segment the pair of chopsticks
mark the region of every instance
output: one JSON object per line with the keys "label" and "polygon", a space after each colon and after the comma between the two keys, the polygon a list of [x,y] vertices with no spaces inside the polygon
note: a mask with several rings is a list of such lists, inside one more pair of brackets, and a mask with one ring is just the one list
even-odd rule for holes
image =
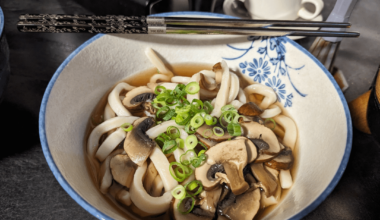
{"label": "pair of chopsticks", "polygon": [[112,33],[135,34],[225,34],[240,35],[263,36],[313,36],[336,37],[358,37],[360,34],[356,32],[349,32],[310,30],[300,30],[291,28],[308,27],[349,28],[350,23],[328,22],[296,21],[258,20],[229,19],[207,18],[173,17],[156,17],[134,16],[119,16],[109,15],[105,16],[87,15],[62,15],[48,14],[32,15],[26,14],[20,16],[17,26],[21,32],[65,33],[81,33],[85,32],[96,33]]}

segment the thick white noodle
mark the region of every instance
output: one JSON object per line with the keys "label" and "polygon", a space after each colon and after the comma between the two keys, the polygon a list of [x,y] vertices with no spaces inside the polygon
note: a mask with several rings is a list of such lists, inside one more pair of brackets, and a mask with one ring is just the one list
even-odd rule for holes
{"label": "thick white noodle", "polygon": [[191,77],[178,76],[174,76],[171,78],[171,82],[176,83],[187,84],[192,81],[190,81],[191,79]]}
{"label": "thick white noodle", "polygon": [[137,88],[126,83],[122,82],[115,86],[115,87],[111,92],[108,97],[108,102],[113,111],[115,112],[117,116],[131,116],[130,112],[125,108],[120,99],[120,95],[119,94],[124,90],[130,91],[131,90],[135,88]]}
{"label": "thick white noodle", "polygon": [[284,128],[285,132],[283,140],[283,145],[284,145],[291,148],[293,151],[295,146],[297,138],[297,129],[296,125],[292,119],[286,116],[282,115],[279,115],[277,116],[272,119],[276,120],[274,121]]}
{"label": "thick white noodle", "polygon": [[112,118],[116,117],[116,115],[114,111],[113,111],[111,107],[107,102],[107,104],[104,111],[104,119],[105,121]]}
{"label": "thick white noodle", "polygon": [[[194,99],[200,99],[200,92],[198,91],[197,93],[192,95],[188,94],[187,96],[187,100],[191,103],[193,100]],[[191,78],[190,82],[195,82],[199,83],[200,79],[200,73],[195,73],[197,74],[194,74]]]}
{"label": "thick white noodle", "polygon": [[285,189],[289,189],[293,184],[292,176],[291,175],[290,170],[280,170],[279,179],[280,177],[281,188]]}
{"label": "thick white noodle", "polygon": [[198,73],[201,73],[205,75],[205,76],[210,77],[214,79],[215,79],[215,72],[211,70],[203,70]]}
{"label": "thick white noodle", "polygon": [[124,205],[129,206],[132,204],[131,197],[129,192],[125,190],[120,190],[122,191],[119,191],[117,195],[117,199],[118,201],[123,203]]}
{"label": "thick white noodle", "polygon": [[[178,84],[179,83],[160,83],[157,85],[163,86],[167,89],[174,90]],[[155,90],[155,87],[154,88]]]}
{"label": "thick white noodle", "polygon": [[253,94],[259,94],[264,96],[264,98],[260,104],[259,105],[260,108],[264,110],[266,109],[272,104],[276,102],[277,98],[276,94],[272,88],[261,84],[253,84],[248,86],[244,89],[244,93],[245,91],[246,95]]}
{"label": "thick white noodle", "polygon": [[183,126],[175,124],[177,123],[173,120],[169,120],[153,127],[146,131],[146,134],[152,139],[156,138],[156,137],[162,133],[166,132],[168,127],[170,126],[174,126],[180,129],[185,127]]}
{"label": "thick white noodle", "polygon": [[150,194],[154,197],[159,197],[161,193],[163,188],[164,188],[162,180],[160,176],[158,175],[157,175],[153,182],[152,187],[150,190]]}
{"label": "thick white noodle", "polygon": [[149,195],[143,186],[143,178],[145,173],[147,169],[147,164],[146,162],[140,167],[138,167],[135,173],[130,191],[130,196],[133,203],[141,210],[147,213],[154,214],[159,214],[164,212],[168,210],[172,199],[173,198],[170,191],[165,192],[161,197],[153,197]]}
{"label": "thick white noodle", "polygon": [[122,151],[121,149],[119,150],[117,150],[109,155],[106,159],[101,165],[100,169],[100,173],[103,173],[103,175],[101,178],[100,190],[103,194],[107,194],[108,190],[112,183],[112,175],[110,169],[110,161],[112,158],[114,156],[123,152]]}
{"label": "thick white noodle", "polygon": [[263,118],[272,118],[280,114],[282,111],[280,107],[274,104],[272,104],[269,108],[264,111],[260,116]]}
{"label": "thick white noodle", "polygon": [[124,140],[126,136],[126,132],[121,128],[118,128],[117,130],[108,136],[105,140],[100,146],[97,151],[95,156],[100,162],[104,161],[111,152]]}
{"label": "thick white noodle", "polygon": [[169,81],[169,83],[172,76],[173,78],[173,73],[169,70],[167,69],[165,65],[162,61],[157,55],[151,48],[146,48],[145,53],[148,58],[153,65],[157,68],[160,74],[156,74],[151,77],[150,82],[150,83],[154,83],[158,81],[157,80],[165,81]]}
{"label": "thick white noodle", "polygon": [[230,76],[229,69],[227,65],[226,61],[222,60],[221,62],[221,66],[223,71],[221,85],[220,89],[217,95],[215,105],[213,110],[211,113],[211,115],[217,117],[218,119],[221,115],[221,108],[226,105],[229,95],[230,80]]}
{"label": "thick white noodle", "polygon": [[237,96],[238,95],[240,86],[239,85],[239,79],[234,73],[230,73],[231,75],[230,86],[228,100],[227,102],[229,103],[233,101]]}
{"label": "thick white noodle", "polygon": [[153,162],[157,170],[157,171],[161,177],[162,181],[164,185],[165,189],[166,192],[170,192],[172,189],[178,185],[178,183],[171,175],[169,169],[169,162],[165,155],[163,153],[161,149],[157,144],[156,146],[153,150],[150,156],[151,161]]}
{"label": "thick white noodle", "polygon": [[200,89],[200,95],[201,99],[212,99],[216,97],[218,93],[218,91],[209,91],[205,89],[201,88]]}
{"label": "thick white noodle", "polygon": [[215,97],[211,102],[212,106],[215,107],[216,99]]}
{"label": "thick white noodle", "polygon": [[107,132],[115,128],[121,127],[120,126],[125,123],[129,123],[132,124],[135,120],[139,118],[140,117],[130,116],[120,116],[122,117],[118,117],[112,118],[100,124],[93,129],[88,139],[87,146],[87,153],[92,157],[94,157],[99,145],[99,140],[102,135]]}
{"label": "thick white noodle", "polygon": [[247,102],[247,99],[245,94],[242,88],[239,88],[238,98],[240,102],[245,103]]}
{"label": "thick white noodle", "polygon": [[238,100],[234,100],[228,104],[234,105],[232,106],[236,109],[238,109],[243,105],[245,104],[243,103]]}

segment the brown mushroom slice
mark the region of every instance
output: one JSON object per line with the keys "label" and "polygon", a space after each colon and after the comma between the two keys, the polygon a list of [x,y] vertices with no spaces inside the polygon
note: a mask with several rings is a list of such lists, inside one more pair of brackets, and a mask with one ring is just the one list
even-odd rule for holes
{"label": "brown mushroom slice", "polygon": [[238,109],[238,113],[245,116],[260,116],[263,112],[263,111],[258,105],[253,102],[248,102],[243,105]]}
{"label": "brown mushroom slice", "polygon": [[211,220],[214,218],[212,217],[201,216],[194,214],[190,213],[186,214],[181,214],[178,209],[177,207],[181,200],[176,199],[175,198],[173,203],[172,201],[171,210],[172,218],[175,220]]}
{"label": "brown mushroom slice", "polygon": [[246,163],[250,163],[257,159],[258,155],[258,152],[256,146],[251,140],[247,139],[246,138],[245,143],[247,151],[247,160],[248,162]]}
{"label": "brown mushroom slice", "polygon": [[201,87],[209,91],[215,90],[217,87],[216,80],[211,77],[207,76],[202,73],[200,75],[200,79],[199,83]]}
{"label": "brown mushroom slice", "polygon": [[128,133],[124,142],[124,149],[133,162],[139,166],[143,166],[142,165],[150,155],[153,149],[156,145],[156,143],[146,135],[146,131],[152,126],[153,126],[155,122],[153,118],[148,117],[144,117],[139,119],[134,122],[134,126],[132,130]]}
{"label": "brown mushroom slice", "polygon": [[286,149],[281,150],[280,153],[276,157],[269,161],[265,163],[266,166],[278,170],[287,170],[291,168],[294,162],[294,159],[291,148],[287,147],[284,148]]}
{"label": "brown mushroom slice", "polygon": [[143,185],[147,192],[149,192],[152,187],[153,182],[157,176],[158,174],[158,173],[155,167],[153,162],[149,162],[151,163],[149,164],[143,180]]}
{"label": "brown mushroom slice", "polygon": [[219,201],[222,191],[222,187],[219,187],[215,189],[210,191],[203,191],[200,195],[199,197],[201,197],[200,205],[199,209],[201,209],[204,211],[200,213],[197,206],[197,209],[193,209],[192,213],[200,215],[209,216],[213,217],[215,214],[217,205]]}
{"label": "brown mushroom slice", "polygon": [[118,154],[111,159],[110,164],[111,172],[114,180],[118,182],[120,184],[128,188],[130,188],[136,168],[137,168],[136,164],[132,162],[128,155],[124,154]]}
{"label": "brown mushroom slice", "polygon": [[123,100],[123,105],[128,109],[135,110],[137,109],[141,109],[141,104],[147,101],[148,100],[153,100],[156,96],[153,90],[145,86],[142,86],[135,88],[128,92]]}
{"label": "brown mushroom slice", "polygon": [[208,139],[203,137],[203,136],[199,134],[195,134],[200,142],[202,143],[209,149],[217,144],[218,144],[218,142],[211,140]]}
{"label": "brown mushroom slice", "polygon": [[222,67],[221,62],[216,63],[213,67],[213,71],[215,72],[215,80],[217,85],[221,84],[222,79],[223,71]]}
{"label": "brown mushroom slice", "polygon": [[205,153],[208,159],[203,165],[195,169],[195,178],[201,181],[205,190],[211,190],[215,188],[219,183],[226,183],[231,189],[234,194],[237,195],[244,193],[249,187],[244,178],[243,170],[247,163],[247,152],[245,144],[245,140],[241,139],[237,139],[220,143],[211,148]]}
{"label": "brown mushroom slice", "polygon": [[271,129],[267,127],[256,122],[250,121],[252,122],[242,122],[240,123],[243,130],[243,135],[250,139],[256,146],[258,150],[259,156],[256,161],[256,163],[265,162],[269,160],[275,156],[278,155],[281,149],[280,144],[276,136]]}
{"label": "brown mushroom slice", "polygon": [[254,176],[260,183],[260,187],[265,191],[265,195],[268,197],[275,195],[278,186],[277,179],[273,174],[268,171],[262,163],[254,163],[249,166],[251,166],[251,170]]}
{"label": "brown mushroom slice", "polygon": [[280,181],[281,185],[281,188],[285,189],[289,189],[293,184],[293,180],[291,175],[290,170],[281,170],[279,176]]}
{"label": "brown mushroom slice", "polygon": [[130,206],[132,203],[131,199],[130,194],[128,191],[124,190],[120,190],[117,194],[116,196],[116,200],[121,203],[127,206]]}
{"label": "brown mushroom slice", "polygon": [[254,218],[258,211],[260,207],[260,200],[261,198],[260,189],[256,189],[254,190],[249,190],[245,193],[236,197],[236,202],[231,204],[228,206],[220,210],[219,214],[226,216],[229,219],[236,220],[234,219],[243,220],[251,220]]}
{"label": "brown mushroom slice", "polygon": [[[211,136],[206,139],[208,139],[217,142],[222,142],[232,138],[234,137],[232,136],[228,133],[226,129],[224,129],[224,135],[220,136],[215,135],[213,131],[213,126],[210,126],[206,124],[204,124],[196,130],[196,133],[201,136],[204,137],[205,133],[206,130],[210,129],[212,134]],[[217,126],[221,128],[223,127],[221,126]],[[208,135],[208,134],[209,133],[205,134]]]}

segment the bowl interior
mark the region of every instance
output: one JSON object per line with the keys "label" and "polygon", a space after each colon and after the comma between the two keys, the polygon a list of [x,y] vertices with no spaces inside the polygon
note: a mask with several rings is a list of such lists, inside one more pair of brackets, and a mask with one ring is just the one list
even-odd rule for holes
{"label": "bowl interior", "polygon": [[[352,133],[349,114],[345,99],[333,79],[320,63],[297,44],[286,38],[260,39],[251,41],[239,36],[182,36],[98,35],[79,48],[60,66],[46,90],[40,112],[40,136],[45,156],[56,178],[67,192],[84,208],[96,217],[104,219],[121,219],[127,216],[105,200],[93,182],[87,170],[84,155],[84,134],[89,117],[96,104],[109,88],[122,79],[152,67],[144,53],[146,47],[154,48],[169,64],[188,63],[216,63],[225,58],[231,69],[274,88],[286,110],[294,119],[298,128],[298,167],[293,186],[286,196],[265,218],[274,219],[301,218],[322,202],[335,186],[344,171],[350,152]],[[136,219],[135,215],[127,218]]]}

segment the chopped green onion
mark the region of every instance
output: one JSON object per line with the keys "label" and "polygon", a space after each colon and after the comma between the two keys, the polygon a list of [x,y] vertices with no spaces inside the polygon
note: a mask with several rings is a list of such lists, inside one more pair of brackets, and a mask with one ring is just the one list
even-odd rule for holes
{"label": "chopped green onion", "polygon": [[169,98],[167,99],[165,100],[167,101],[165,101],[168,106],[173,106],[178,104],[179,103],[179,99]]}
{"label": "chopped green onion", "polygon": [[224,135],[224,131],[221,127],[215,126],[213,129],[213,131],[215,135],[220,137]]}
{"label": "chopped green onion", "polygon": [[191,110],[195,113],[201,112],[203,109],[203,102],[201,100],[197,99],[193,99],[191,103]]}
{"label": "chopped green onion", "polygon": [[190,105],[190,103],[186,98],[182,96],[181,98],[183,103],[187,105]]}
{"label": "chopped green onion", "polygon": [[186,95],[185,88],[186,86],[182,84],[178,84],[175,88],[171,93],[171,95],[174,95],[176,97],[180,97]]}
{"label": "chopped green onion", "polygon": [[166,116],[166,113],[171,109],[167,106],[165,106],[159,109],[158,110],[156,114],[157,118],[161,118],[161,116],[165,114]]}
{"label": "chopped green onion", "polygon": [[207,114],[209,114],[213,111],[214,107],[212,105],[209,101],[205,101],[204,104],[204,110],[205,110]]}
{"label": "chopped green onion", "polygon": [[180,161],[182,164],[187,166],[188,165],[192,162],[191,161],[197,158],[197,155],[194,150],[187,150],[186,153],[182,154],[180,157]]}
{"label": "chopped green onion", "polygon": [[241,128],[240,124],[234,123],[230,123],[229,125],[228,123],[227,129],[228,133],[232,136],[240,136],[241,134]]}
{"label": "chopped green onion", "polygon": [[194,149],[198,143],[198,140],[196,136],[194,135],[189,135],[186,139],[186,143],[187,149]]}
{"label": "chopped green onion", "polygon": [[190,125],[194,128],[196,129],[203,125],[204,121],[203,117],[202,116],[197,114],[197,115],[194,116],[190,121]]}
{"label": "chopped green onion", "polygon": [[199,92],[200,88],[199,84],[196,82],[190,82],[190,83],[186,85],[185,89],[186,93],[191,94],[191,95],[195,94]]}
{"label": "chopped green onion", "polygon": [[[197,180],[194,180],[190,182],[185,185],[184,187],[187,193],[192,196],[195,196],[199,194],[203,191],[203,186],[201,182]],[[194,191],[196,192],[193,192]]]}
{"label": "chopped green onion", "polygon": [[161,137],[157,137],[155,140],[158,145],[162,148],[164,146],[165,140],[165,139]]}
{"label": "chopped green onion", "polygon": [[171,192],[171,193],[173,196],[175,198],[180,200],[185,198],[186,194],[186,190],[185,189],[182,185],[179,185],[175,187]]}
{"label": "chopped green onion", "polygon": [[222,113],[223,112],[228,111],[232,111],[237,112],[237,111],[234,106],[230,104],[231,105],[226,105],[221,108]]}
{"label": "chopped green onion", "polygon": [[202,153],[203,155],[206,151],[206,150],[201,150],[198,154],[198,158]]}
{"label": "chopped green onion", "polygon": [[176,150],[178,146],[177,145],[175,140],[171,140],[169,141],[165,141],[164,146],[162,148],[163,153],[165,154],[169,154]]}
{"label": "chopped green onion", "polygon": [[[178,167],[174,168],[175,175],[180,178],[184,178],[185,180],[186,176],[186,168],[185,167],[187,166],[182,167],[176,166]],[[185,169],[183,169],[184,167]]]}
{"label": "chopped green onion", "polygon": [[198,142],[198,144],[199,144],[206,150],[207,150],[209,149],[205,146],[206,145],[201,142]]}
{"label": "chopped green onion", "polygon": [[276,121],[275,123],[274,119],[270,118],[266,118],[268,119],[265,119],[265,126],[269,127],[267,126],[268,122],[272,122],[273,124],[273,128],[269,128],[273,130],[274,130],[276,126]]}
{"label": "chopped green onion", "polygon": [[176,138],[176,141],[177,145],[180,149],[184,149],[184,140],[180,138]]}
{"label": "chopped green onion", "polygon": [[132,130],[133,129],[133,125],[129,123],[125,123],[120,126],[125,132],[128,132]]}
{"label": "chopped green onion", "polygon": [[153,105],[154,108],[159,109],[165,106],[166,106],[166,105],[165,101],[154,101],[152,105]]}
{"label": "chopped green onion", "polygon": [[243,118],[244,120],[245,116],[241,115],[236,115],[234,119],[233,118],[233,123],[238,123],[240,118]]}
{"label": "chopped green onion", "polygon": [[189,134],[194,134],[196,132],[195,128],[190,125],[190,123],[188,123],[187,125],[186,123],[184,130]]}
{"label": "chopped green onion", "polygon": [[180,113],[179,115],[178,113],[175,120],[176,124],[181,125],[186,125],[190,120],[192,116],[190,115],[192,114],[186,113]]}
{"label": "chopped green onion", "polygon": [[215,125],[217,123],[217,119],[216,118],[211,116],[212,115],[206,114],[208,115],[205,115],[204,119],[206,124],[212,126],[210,125]]}
{"label": "chopped green onion", "polygon": [[166,90],[167,89],[163,86],[156,86],[154,93],[157,95],[158,95],[165,92]]}
{"label": "chopped green onion", "polygon": [[167,135],[165,133],[161,133],[158,137],[162,137],[165,141],[167,140],[171,140],[171,138]]}
{"label": "chopped green onion", "polygon": [[[225,111],[225,113],[224,111],[219,119],[220,124],[224,127],[225,127],[230,123],[232,123],[234,118],[238,115],[238,113],[234,111]],[[224,124],[223,121],[227,123],[227,125]]]}
{"label": "chopped green onion", "polygon": [[189,105],[187,105],[183,107],[176,106],[175,108],[175,112],[178,114],[187,113],[191,110],[191,106]]}
{"label": "chopped green onion", "polygon": [[208,138],[212,136],[213,135],[213,131],[210,129],[205,129],[202,135],[203,135],[204,138]]}
{"label": "chopped green onion", "polygon": [[[195,203],[195,198],[194,198],[191,196],[187,196],[179,202],[177,206],[178,211],[182,214],[187,214],[191,212],[194,207]],[[186,209],[185,203],[186,205],[187,201],[187,200],[191,200],[191,205],[189,209]]]}
{"label": "chopped green onion", "polygon": [[[182,169],[183,173],[185,173],[185,169],[187,168],[184,168],[185,166],[178,162],[171,162],[169,168],[169,170],[171,175],[176,181],[181,182],[186,179],[186,176],[180,175],[180,177],[176,175],[175,171],[174,170],[173,166],[180,167]],[[179,168],[178,167],[177,172],[179,172]]]}
{"label": "chopped green onion", "polygon": [[174,109],[170,109],[165,115],[163,118],[164,121],[168,121],[169,120],[176,114]]}

